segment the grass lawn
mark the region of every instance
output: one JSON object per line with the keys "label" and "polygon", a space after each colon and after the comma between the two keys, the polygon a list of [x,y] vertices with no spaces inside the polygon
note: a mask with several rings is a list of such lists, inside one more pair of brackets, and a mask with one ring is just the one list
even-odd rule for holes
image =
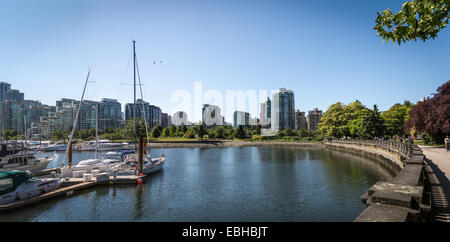
{"label": "grass lawn", "polygon": [[414,141],[414,144],[419,145],[432,147],[441,148],[445,148],[445,145],[443,144],[424,144],[423,141]]}

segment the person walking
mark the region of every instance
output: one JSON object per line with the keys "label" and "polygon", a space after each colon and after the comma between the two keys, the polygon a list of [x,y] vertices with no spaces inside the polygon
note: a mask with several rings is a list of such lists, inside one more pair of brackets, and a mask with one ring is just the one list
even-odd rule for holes
{"label": "person walking", "polygon": [[444,141],[445,145],[445,148],[448,153],[450,149],[450,139],[448,135],[447,135]]}

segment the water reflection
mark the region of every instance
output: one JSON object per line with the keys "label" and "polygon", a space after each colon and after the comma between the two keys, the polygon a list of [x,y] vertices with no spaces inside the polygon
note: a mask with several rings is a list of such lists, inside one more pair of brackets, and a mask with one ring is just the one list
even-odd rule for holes
{"label": "water reflection", "polygon": [[[365,207],[358,199],[369,187],[379,180],[389,179],[391,175],[372,160],[336,151],[290,147],[228,147],[226,148],[197,148],[165,149],[164,153],[167,159],[163,171],[152,175],[142,186],[130,185],[97,187],[76,193],[69,197],[64,197],[6,215],[0,215],[0,221],[223,221],[353,221]],[[92,152],[75,153],[74,162],[93,156]],[[64,154],[59,154],[53,165],[60,163]],[[151,150],[152,156],[160,156],[160,150]]]}
{"label": "water reflection", "polygon": [[142,218],[143,212],[142,196],[143,188],[143,184],[139,184],[141,185],[137,185],[136,190],[136,196],[135,209],[134,220],[139,220]]}

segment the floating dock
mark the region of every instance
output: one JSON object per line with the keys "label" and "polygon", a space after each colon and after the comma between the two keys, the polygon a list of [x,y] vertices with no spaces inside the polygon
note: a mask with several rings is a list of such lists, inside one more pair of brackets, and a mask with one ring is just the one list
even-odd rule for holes
{"label": "floating dock", "polygon": [[[48,200],[52,198],[65,195],[70,196],[76,191],[100,185],[130,184],[137,184],[139,179],[145,180],[146,175],[139,176],[133,175],[128,175],[124,176],[118,176],[115,178],[111,175],[108,180],[98,181],[93,176],[91,181],[83,181],[83,178],[69,178],[64,181],[59,189],[46,193],[40,195],[29,199],[17,201],[13,203],[4,205],[0,205],[0,212],[12,210],[16,209]],[[52,169],[49,169],[41,174],[47,173],[51,173]]]}

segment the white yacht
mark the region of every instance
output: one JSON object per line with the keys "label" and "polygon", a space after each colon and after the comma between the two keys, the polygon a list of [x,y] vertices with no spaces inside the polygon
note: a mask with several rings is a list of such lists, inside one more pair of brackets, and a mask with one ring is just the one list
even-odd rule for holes
{"label": "white yacht", "polygon": [[34,153],[29,151],[19,144],[0,144],[0,171],[20,170],[24,171],[28,170],[31,171],[35,171],[39,170],[46,169],[48,165],[48,163],[55,159],[55,155],[49,157],[41,158],[35,158]]}
{"label": "white yacht", "polygon": [[[107,151],[120,150],[126,147],[127,145],[127,143],[113,143],[108,140],[99,140],[98,143],[98,150],[103,151]],[[89,142],[85,142],[79,147],[78,148],[79,151],[94,151],[96,148],[96,141],[87,141]]]}
{"label": "white yacht", "polygon": [[10,203],[35,197],[48,192],[53,191],[59,188],[64,180],[57,178],[46,178],[40,179],[31,177],[28,172],[13,170],[15,171],[0,172],[0,205],[10,204]]}
{"label": "white yacht", "polygon": [[67,149],[67,144],[62,144],[64,143],[57,142],[57,143],[49,145],[45,147],[41,147],[40,150],[43,151],[63,151]]}
{"label": "white yacht", "polygon": [[62,177],[73,177],[73,171],[79,171],[84,170],[87,174],[93,170],[98,170],[105,171],[111,169],[111,166],[121,163],[125,161],[127,155],[135,151],[119,151],[117,152],[109,152],[100,159],[89,159],[80,161],[79,163],[71,167],[62,167],[61,170]]}
{"label": "white yacht", "polygon": [[[126,158],[124,162],[111,166],[111,169],[106,172],[112,172],[117,171],[119,175],[133,175],[137,173],[136,168],[138,164],[138,153],[134,153],[126,156]],[[142,172],[147,175],[149,175],[159,171],[163,169],[165,159],[164,155],[158,158],[151,158],[150,155],[145,154],[143,157],[143,165]]]}

